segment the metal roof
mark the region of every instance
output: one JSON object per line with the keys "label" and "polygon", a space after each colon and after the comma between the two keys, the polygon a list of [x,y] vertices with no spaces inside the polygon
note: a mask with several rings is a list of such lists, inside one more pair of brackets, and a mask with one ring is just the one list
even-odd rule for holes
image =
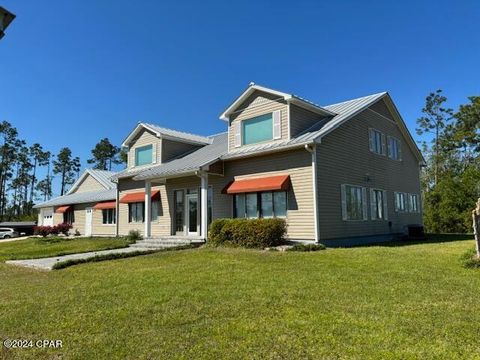
{"label": "metal roof", "polygon": [[72,194],[81,184],[88,175],[92,176],[95,179],[106,189],[112,189],[116,188],[116,185],[111,179],[115,172],[103,170],[93,169],[86,169],[82,174],[75,182],[67,193],[67,195]]}
{"label": "metal roof", "polygon": [[227,145],[228,137],[227,133],[222,133],[211,137],[212,143],[201,148],[181,158],[145,169],[132,178],[135,180],[139,180],[160,177],[168,177],[193,172],[198,170],[202,167],[210,164],[218,160],[222,155],[227,153],[228,146]]}
{"label": "metal roof", "polygon": [[116,189],[108,189],[110,190],[88,192],[76,193],[71,194],[57,197],[48,201],[35,205],[34,208],[41,208],[53,206],[70,205],[74,204],[87,203],[93,203],[103,201],[112,200],[116,200]]}

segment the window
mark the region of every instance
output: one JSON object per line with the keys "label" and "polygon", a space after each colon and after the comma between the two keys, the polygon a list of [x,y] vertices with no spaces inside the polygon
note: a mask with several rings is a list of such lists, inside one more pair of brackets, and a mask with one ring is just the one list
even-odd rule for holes
{"label": "window", "polygon": [[387,202],[386,191],[375,189],[371,189],[371,216],[372,220],[387,220]]}
{"label": "window", "polygon": [[369,135],[370,151],[380,155],[385,155],[385,135],[381,133],[381,132],[374,129],[369,129]]}
{"label": "window", "polygon": [[150,164],[153,162],[153,147],[152,145],[148,145],[146,146],[140,147],[135,149],[135,165],[138,166]]}
{"label": "window", "polygon": [[178,232],[183,232],[184,230],[184,191],[182,190],[177,190],[174,192],[175,212],[175,231]]}
{"label": "window", "polygon": [[281,217],[286,217],[287,213],[287,191],[270,191],[268,192],[248,193],[236,194],[234,200],[234,206],[235,212],[234,217],[240,217],[255,218],[260,217],[264,218]]}
{"label": "window", "polygon": [[273,138],[273,118],[271,113],[264,115],[260,116],[250,119],[242,121],[242,145],[253,144],[274,139]]}
{"label": "window", "polygon": [[418,195],[416,194],[409,194],[409,211],[414,213],[418,213],[419,212],[418,199]]}
{"label": "window", "polygon": [[160,204],[159,200],[156,200],[151,202],[151,221],[156,221],[158,220]]}
{"label": "window", "polygon": [[342,185],[342,214],[343,220],[367,220],[366,197],[366,188],[357,186],[347,185]]}
{"label": "window", "polygon": [[139,202],[135,203],[130,203],[129,206],[129,222],[143,222],[144,220],[144,203],[142,202]]}
{"label": "window", "polygon": [[64,223],[73,224],[75,221],[74,210],[69,210],[63,214],[63,221]]}
{"label": "window", "polygon": [[102,216],[103,220],[102,223],[106,225],[109,224],[115,224],[116,216],[116,210],[114,209],[103,209],[102,212]]}
{"label": "window", "polygon": [[397,192],[395,194],[395,211],[400,212],[404,212],[407,210],[406,205],[407,205],[406,202],[407,198],[405,193]]}
{"label": "window", "polygon": [[394,160],[401,160],[401,145],[399,140],[393,137],[388,136],[388,157]]}
{"label": "window", "polygon": [[212,215],[213,197],[213,189],[210,185],[208,188],[207,199],[207,224],[210,225],[212,221],[213,213]]}

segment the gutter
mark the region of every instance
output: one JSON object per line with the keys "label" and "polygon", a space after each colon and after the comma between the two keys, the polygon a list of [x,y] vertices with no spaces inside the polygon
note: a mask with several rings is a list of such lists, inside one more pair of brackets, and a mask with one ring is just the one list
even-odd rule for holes
{"label": "gutter", "polygon": [[318,183],[317,178],[317,160],[316,143],[306,144],[304,149],[311,153],[312,157],[312,182],[313,192],[312,190],[314,205],[314,220],[315,242],[317,245],[320,241],[319,222],[318,200],[317,187]]}

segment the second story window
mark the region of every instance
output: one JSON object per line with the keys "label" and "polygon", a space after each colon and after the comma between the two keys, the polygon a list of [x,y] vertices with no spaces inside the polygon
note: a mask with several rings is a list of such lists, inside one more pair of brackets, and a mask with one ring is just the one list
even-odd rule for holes
{"label": "second story window", "polygon": [[374,129],[369,129],[369,139],[370,151],[380,155],[384,155],[386,154],[385,147],[385,135],[379,131]]}
{"label": "second story window", "polygon": [[394,160],[401,160],[401,145],[399,140],[393,137],[388,136],[388,157]]}
{"label": "second story window", "polygon": [[247,145],[272,140],[273,138],[273,118],[271,113],[264,115],[260,116],[250,119],[242,121],[242,145]]}
{"label": "second story window", "polygon": [[138,166],[150,164],[153,162],[153,146],[151,145],[146,145],[148,146],[139,147],[135,149],[135,166]]}

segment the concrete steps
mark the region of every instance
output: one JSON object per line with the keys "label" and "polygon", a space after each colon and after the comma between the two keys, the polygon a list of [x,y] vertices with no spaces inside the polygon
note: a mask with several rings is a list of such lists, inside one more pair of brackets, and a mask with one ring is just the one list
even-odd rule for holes
{"label": "concrete steps", "polygon": [[204,243],[204,240],[200,238],[192,238],[166,237],[160,238],[149,238],[137,241],[136,243],[130,245],[130,247],[136,248],[147,249],[161,249],[179,247],[187,245],[196,244],[200,244]]}

